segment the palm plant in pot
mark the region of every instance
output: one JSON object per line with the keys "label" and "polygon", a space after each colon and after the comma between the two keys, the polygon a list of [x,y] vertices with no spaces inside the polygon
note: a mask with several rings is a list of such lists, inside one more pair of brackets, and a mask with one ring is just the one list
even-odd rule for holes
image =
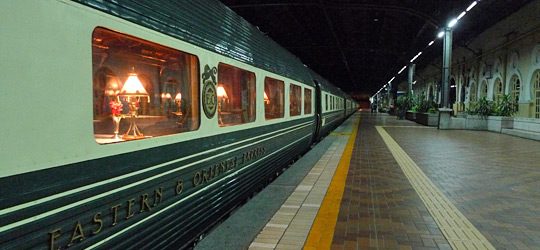
{"label": "palm plant in pot", "polygon": [[397,118],[400,119],[404,119],[406,112],[407,111],[409,107],[410,97],[407,95],[402,95],[397,98],[396,106],[397,110]]}
{"label": "palm plant in pot", "polygon": [[511,97],[508,93],[507,95],[503,95],[498,101],[495,108],[494,113],[495,115],[500,116],[509,117],[513,115],[516,111],[516,107],[517,105],[512,101]]}

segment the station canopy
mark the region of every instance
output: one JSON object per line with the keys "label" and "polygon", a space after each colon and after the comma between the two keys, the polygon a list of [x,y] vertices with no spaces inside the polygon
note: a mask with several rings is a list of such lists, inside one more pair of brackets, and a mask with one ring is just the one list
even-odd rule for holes
{"label": "station canopy", "polygon": [[[448,23],[452,19],[457,17],[471,5],[472,0],[299,0],[220,0],[226,5],[272,39],[298,57],[309,67],[349,94],[364,94],[373,95],[419,52],[423,51],[423,55],[416,60],[417,69],[421,69],[442,55],[442,41],[438,38],[433,45],[426,49],[427,46]],[[453,46],[465,46],[483,31],[520,9],[532,0],[482,0],[463,17],[455,27],[453,38]]]}

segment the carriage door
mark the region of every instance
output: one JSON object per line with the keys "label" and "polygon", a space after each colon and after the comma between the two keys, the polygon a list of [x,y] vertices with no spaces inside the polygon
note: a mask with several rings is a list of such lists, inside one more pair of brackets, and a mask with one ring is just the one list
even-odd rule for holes
{"label": "carriage door", "polygon": [[315,135],[313,138],[314,141],[318,140],[320,132],[320,130],[322,122],[322,104],[320,84],[315,80],[314,79],[315,89],[315,111],[316,115],[315,116],[316,120]]}
{"label": "carriage door", "polygon": [[342,107],[341,107],[343,111],[344,115],[344,117],[347,117],[346,99],[344,97],[341,102]]}

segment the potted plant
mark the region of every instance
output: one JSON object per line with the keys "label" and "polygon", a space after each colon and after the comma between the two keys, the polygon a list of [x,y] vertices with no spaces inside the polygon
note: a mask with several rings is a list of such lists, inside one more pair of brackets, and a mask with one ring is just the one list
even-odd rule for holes
{"label": "potted plant", "polygon": [[417,104],[415,104],[407,111],[406,115],[406,119],[413,121],[415,121],[416,120],[416,116],[419,105]]}
{"label": "potted plant", "polygon": [[420,95],[417,102],[418,107],[416,117],[416,122],[427,126],[437,126],[438,124],[438,115],[436,111],[436,103],[432,101],[426,99],[424,95]]}
{"label": "potted plant", "polygon": [[465,127],[466,129],[475,130],[487,130],[488,126],[488,121],[487,117],[493,113],[493,104],[488,101],[485,96],[483,97],[476,102],[470,102],[469,107],[466,111],[467,115]]}
{"label": "potted plant", "polygon": [[476,107],[476,113],[481,116],[485,118],[488,116],[493,114],[494,106],[493,104],[486,99],[486,97],[482,97],[482,98],[478,100]]}
{"label": "potted plant", "polygon": [[417,96],[413,94],[409,94],[407,97],[407,102],[406,119],[408,120],[415,121],[416,119],[416,115],[418,107],[417,100]]}
{"label": "potted plant", "polygon": [[516,108],[517,106],[511,99],[510,95],[508,93],[507,95],[503,95],[501,99],[496,103],[496,106],[494,110],[494,114],[498,116],[510,117],[511,116],[516,112]]}
{"label": "potted plant", "polygon": [[516,108],[516,104],[512,101],[510,95],[503,95],[494,105],[493,112],[493,116],[488,116],[488,130],[501,133],[502,129],[509,129],[513,128],[514,122],[514,118],[510,117],[515,113]]}
{"label": "potted plant", "polygon": [[404,95],[397,97],[396,107],[397,109],[397,118],[400,119],[404,119],[405,117],[406,110],[408,109],[409,103],[409,97]]}

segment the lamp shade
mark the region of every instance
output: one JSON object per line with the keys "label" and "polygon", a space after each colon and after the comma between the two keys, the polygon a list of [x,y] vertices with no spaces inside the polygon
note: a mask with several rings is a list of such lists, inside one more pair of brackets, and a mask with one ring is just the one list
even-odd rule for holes
{"label": "lamp shade", "polygon": [[182,95],[181,92],[178,92],[175,97],[175,100],[179,100],[178,101],[182,99]]}
{"label": "lamp shade", "polygon": [[121,90],[119,94],[121,96],[134,96],[132,97],[139,96],[147,96],[149,95],[143,86],[139,79],[135,73],[130,73],[128,78],[126,82]]}
{"label": "lamp shade", "polygon": [[224,99],[228,98],[228,96],[223,86],[224,85],[219,84],[221,85],[218,85],[217,90],[217,94],[218,98],[226,98]]}
{"label": "lamp shade", "polygon": [[264,101],[266,104],[270,104],[268,103],[270,102],[268,97],[265,91],[264,94]]}
{"label": "lamp shade", "polygon": [[120,89],[121,89],[121,83],[118,77],[116,76],[107,75],[107,81],[105,89],[105,94],[109,96],[112,96],[118,94]]}

